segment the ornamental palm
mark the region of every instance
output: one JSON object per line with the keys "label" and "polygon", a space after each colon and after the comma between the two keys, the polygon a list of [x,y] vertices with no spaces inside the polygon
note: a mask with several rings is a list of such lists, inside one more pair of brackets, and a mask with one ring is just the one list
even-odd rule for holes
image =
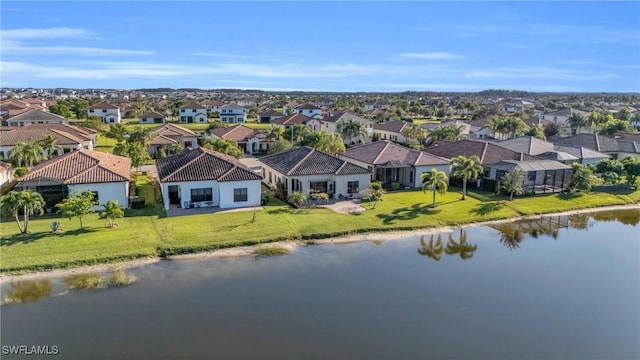
{"label": "ornamental palm", "polygon": [[28,167],[32,167],[34,163],[36,163],[42,160],[44,151],[40,144],[34,141],[32,142],[18,142],[15,147],[11,150],[9,154],[9,158],[13,161],[15,161],[18,166],[25,165]]}
{"label": "ornamental palm", "polygon": [[477,245],[471,245],[467,243],[467,236],[466,232],[461,229],[460,232],[459,241],[455,241],[452,235],[450,233],[448,240],[445,250],[445,254],[452,255],[458,254],[462,260],[466,260],[472,258],[474,253],[477,249]]}
{"label": "ornamental palm", "polygon": [[298,124],[292,126],[289,131],[290,134],[288,136],[292,143],[292,144],[300,142],[305,136],[311,133],[309,127],[303,124]]}
{"label": "ornamental palm", "polygon": [[365,125],[362,123],[353,119],[349,119],[349,120],[343,123],[338,124],[338,132],[345,138],[343,139],[348,139],[350,143],[353,142],[353,138],[366,139],[368,135]]}
{"label": "ornamental palm", "polygon": [[41,139],[40,143],[43,149],[46,153],[47,154],[47,158],[52,158],[55,151],[58,150],[59,153],[62,153],[64,151],[62,147],[61,146],[57,144],[58,139],[49,134],[47,135]]}
{"label": "ornamental palm", "polygon": [[421,237],[420,242],[421,248],[418,249],[418,254],[426,256],[438,262],[441,258],[441,255],[444,251],[444,247],[442,243],[441,234],[438,234],[437,240],[434,245],[434,236],[432,233],[428,245],[425,241],[424,236]]}
{"label": "ornamental palm", "polygon": [[418,140],[419,142],[423,142],[421,141],[426,138],[427,134],[426,130],[422,128],[419,124],[413,124],[409,126],[403,131],[403,135],[406,137]]}
{"label": "ornamental palm", "polygon": [[435,208],[436,200],[436,192],[437,192],[443,195],[447,192],[448,188],[448,177],[445,172],[433,168],[430,172],[426,172],[421,175],[422,187],[423,192],[426,192],[429,188],[433,193],[433,202],[431,206],[433,208]]}
{"label": "ornamental palm", "polygon": [[22,225],[19,218],[19,211],[21,203],[21,193],[17,191],[13,190],[7,193],[0,198],[0,204],[1,208],[9,213],[15,217],[16,222],[19,229],[20,233],[24,233]]}
{"label": "ornamental palm", "polygon": [[41,194],[27,190],[22,190],[21,195],[20,204],[23,210],[24,228],[23,234],[27,234],[28,232],[29,216],[33,214],[35,210],[38,210],[41,215],[44,211],[45,202]]}
{"label": "ornamental palm", "polygon": [[483,168],[477,155],[474,155],[468,158],[462,155],[460,155],[452,159],[450,163],[452,167],[451,168],[451,173],[453,177],[462,178],[463,182],[462,196],[462,200],[466,200],[466,195],[467,181],[477,179],[483,171]]}
{"label": "ornamental palm", "polygon": [[280,140],[285,134],[285,130],[283,127],[277,126],[271,129],[266,138]]}

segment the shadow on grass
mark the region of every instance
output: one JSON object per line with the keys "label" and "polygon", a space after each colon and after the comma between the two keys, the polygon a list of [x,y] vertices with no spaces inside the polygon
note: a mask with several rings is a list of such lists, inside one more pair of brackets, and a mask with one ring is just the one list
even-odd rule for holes
{"label": "shadow on grass", "polygon": [[558,196],[559,199],[562,200],[568,201],[573,200],[577,198],[579,198],[583,196],[583,193],[560,193]]}
{"label": "shadow on grass", "polygon": [[294,213],[293,209],[286,207],[276,207],[278,208],[269,209],[265,208],[266,213],[271,214],[290,214]]}
{"label": "shadow on grass", "polygon": [[493,212],[501,210],[505,206],[504,202],[488,202],[480,204],[473,209],[472,208],[471,213],[477,215],[481,216],[489,214]]}
{"label": "shadow on grass", "polygon": [[60,237],[67,235],[73,235],[75,236],[85,234],[93,233],[97,231],[96,229],[88,228],[84,228],[82,229],[68,230],[63,232],[57,235]]}
{"label": "shadow on grass", "polygon": [[40,232],[38,233],[31,233],[26,235],[20,234],[15,235],[11,237],[2,239],[0,243],[0,246],[11,246],[17,244],[27,244],[41,239],[49,236],[53,236],[55,235],[48,232]]}
{"label": "shadow on grass", "polygon": [[431,204],[424,205],[423,203],[413,204],[411,207],[405,207],[393,210],[391,214],[380,214],[376,215],[378,218],[382,219],[384,224],[394,224],[398,221],[404,221],[413,219],[417,218],[420,214],[435,214],[441,212],[436,208],[431,208]]}

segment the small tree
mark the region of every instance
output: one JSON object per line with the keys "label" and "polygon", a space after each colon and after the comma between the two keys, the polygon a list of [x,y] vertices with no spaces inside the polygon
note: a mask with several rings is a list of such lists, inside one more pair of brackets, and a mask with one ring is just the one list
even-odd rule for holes
{"label": "small tree", "polygon": [[421,175],[422,185],[422,189],[425,193],[429,188],[433,193],[433,202],[431,206],[432,208],[436,208],[436,192],[437,192],[443,195],[448,191],[448,178],[445,172],[433,168],[430,172],[426,172]]}
{"label": "small tree", "polygon": [[108,228],[112,228],[116,226],[115,219],[124,217],[124,211],[116,200],[110,200],[106,202],[108,203],[103,204],[103,210],[100,211],[99,215],[100,219],[108,219],[109,223]]}
{"label": "small tree", "polygon": [[65,199],[60,203],[56,205],[59,209],[58,213],[70,220],[76,216],[80,222],[80,230],[84,229],[82,220],[84,216],[94,212],[93,206],[95,205],[94,197],[94,193],[90,191],[84,191],[86,192],[76,193]]}
{"label": "small tree", "polygon": [[291,143],[288,141],[284,139],[280,139],[271,144],[269,148],[267,153],[270,154],[274,154],[288,149],[292,147]]}
{"label": "small tree", "polygon": [[509,193],[510,193],[510,201],[512,201],[514,194],[518,195],[524,193],[524,173],[521,168],[516,167],[510,171],[505,174],[501,180],[503,189]]}
{"label": "small tree", "polygon": [[[29,217],[38,209],[40,213],[44,212],[43,208],[45,204],[43,197],[39,193],[28,190],[18,191],[12,190],[0,198],[2,208],[9,212],[14,216],[20,232],[23,234],[28,234]],[[19,211],[21,208],[23,212],[23,222],[21,225],[19,218]]]}
{"label": "small tree", "polygon": [[0,203],[3,210],[15,217],[16,223],[20,232],[20,233],[24,233],[22,225],[19,218],[19,211],[21,203],[21,193],[17,191],[13,190],[7,193],[0,198]]}
{"label": "small tree", "polygon": [[478,178],[483,172],[483,167],[481,164],[480,158],[476,155],[467,158],[461,154],[450,161],[451,167],[451,172],[454,177],[462,178],[463,183],[462,196],[462,200],[466,200],[466,194],[467,184],[468,180],[474,180]]}
{"label": "small tree", "polygon": [[627,182],[630,186],[635,187],[636,185],[637,177],[640,176],[640,158],[633,156],[626,156],[622,161],[625,170]]}
{"label": "small tree", "polygon": [[287,201],[292,205],[298,208],[302,207],[303,205],[307,200],[307,195],[302,192],[301,192],[295,191],[297,192],[293,192],[287,197]]}
{"label": "small tree", "polygon": [[589,192],[595,182],[595,177],[591,168],[582,164],[576,163],[572,164],[573,170],[573,175],[571,180],[569,184],[569,188],[574,191],[577,190],[587,192]]}
{"label": "small tree", "polygon": [[618,160],[612,159],[606,159],[598,162],[595,167],[595,173],[599,175],[607,184],[613,184],[617,183],[619,178],[624,174],[625,170],[624,164]]}
{"label": "small tree", "polygon": [[379,201],[381,201],[385,193],[382,184],[383,183],[376,181],[371,182],[369,187],[361,192],[365,198],[369,198],[370,208],[375,209]]}

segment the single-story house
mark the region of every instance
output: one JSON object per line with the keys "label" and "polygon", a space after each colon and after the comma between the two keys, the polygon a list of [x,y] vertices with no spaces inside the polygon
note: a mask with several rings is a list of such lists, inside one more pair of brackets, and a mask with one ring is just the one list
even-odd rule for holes
{"label": "single-story house", "polygon": [[327,193],[331,198],[338,199],[344,197],[361,197],[360,191],[370,186],[371,173],[367,168],[362,167],[309,147],[296,147],[260,158],[263,168],[264,181],[272,188],[276,188],[278,183],[282,183],[286,194],[296,191],[301,191],[309,196],[313,192]]}
{"label": "single-story house", "polygon": [[157,160],[158,179],[161,187],[164,209],[169,210],[171,206],[184,208],[197,207],[205,207],[234,208],[261,205],[261,183],[262,177],[233,157],[200,147],[193,149],[186,148],[178,154]]}
{"label": "single-story house", "polygon": [[627,137],[626,138],[622,137],[609,136],[598,134],[580,134],[566,137],[555,137],[548,139],[552,142],[557,145],[581,146],[601,153],[609,155],[614,159],[621,160],[628,156],[640,156],[640,143],[636,142],[633,138]]}
{"label": "single-story house", "polygon": [[62,116],[45,111],[37,109],[32,109],[15,116],[8,118],[6,122],[8,126],[24,126],[34,124],[63,124],[67,122],[65,118]]}
{"label": "single-story house", "polygon": [[501,180],[507,172],[511,171],[516,168],[521,169],[524,173],[524,183],[525,191],[537,193],[560,192],[568,188],[568,185],[571,180],[573,170],[571,166],[552,160],[528,160],[524,161],[506,160],[498,163],[490,165],[485,168],[485,178],[493,180]]}
{"label": "single-story house", "polygon": [[139,123],[144,124],[162,124],[165,122],[165,118],[163,114],[154,111],[151,111],[144,113],[139,116]]}
{"label": "single-story house", "polygon": [[194,148],[198,147],[197,136],[193,131],[170,123],[165,123],[164,125],[154,128],[151,132],[149,145],[146,151],[152,156],[158,153],[159,147],[164,147],[165,151],[177,144],[181,148]]}
{"label": "single-story house", "polygon": [[[54,156],[73,151],[82,149],[93,150],[96,138],[96,132],[95,130],[64,124],[33,124],[28,126],[8,127],[4,127],[0,128],[0,158],[8,158],[11,151],[19,142],[29,142],[42,140],[45,136],[49,135],[56,139],[56,144],[62,148],[62,151],[56,150]],[[50,154],[46,154],[48,158]]]}
{"label": "single-story house", "polygon": [[564,145],[559,145],[529,136],[524,136],[496,142],[499,146],[507,148],[517,152],[521,152],[548,160],[554,160],[566,163],[570,163],[576,161],[585,164],[595,163],[601,160],[610,158],[610,156],[596,151],[587,149],[583,147]]}
{"label": "single-story house", "polygon": [[449,160],[423,151],[414,150],[394,143],[388,140],[384,140],[366,144],[358,145],[350,148],[340,155],[341,159],[366,168],[372,172],[372,180],[381,182],[385,188],[391,188],[395,187],[404,188],[420,188],[422,185],[420,175],[425,172],[430,172],[432,168],[445,172],[449,177],[450,171]]}
{"label": "single-story house", "polygon": [[315,131],[326,130],[322,127],[324,126],[324,122],[318,119],[313,118],[300,114],[293,114],[288,116],[275,119],[271,122],[272,128],[279,127],[283,127],[288,130],[295,125],[306,125],[311,131]]}
{"label": "single-story house", "polygon": [[116,200],[123,207],[128,207],[129,185],[131,174],[131,159],[106,153],[82,149],[50,159],[38,164],[22,177],[16,185],[17,190],[27,189],[41,193],[46,202],[48,207],[52,207],[70,194],[77,192],[92,191],[95,195],[96,205],[93,209],[98,210],[102,208],[99,204],[103,204],[110,200]]}
{"label": "single-story house", "polygon": [[237,142],[238,146],[246,153],[251,154],[267,151],[271,142],[264,133],[255,130],[243,125],[236,125],[229,127],[219,127],[210,131],[211,136],[215,139],[231,140]]}
{"label": "single-story house", "polygon": [[267,109],[259,114],[259,122],[262,123],[270,123],[274,120],[278,118],[284,117],[285,115],[280,112],[271,109]]}

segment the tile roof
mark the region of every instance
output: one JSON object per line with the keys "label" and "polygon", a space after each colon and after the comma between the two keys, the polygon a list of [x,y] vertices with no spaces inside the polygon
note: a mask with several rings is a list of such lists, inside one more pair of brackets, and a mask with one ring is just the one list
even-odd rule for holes
{"label": "tile roof", "polygon": [[305,103],[307,104],[303,104],[295,107],[297,108],[295,109],[302,110],[315,110],[319,109],[316,105],[309,103]]}
{"label": "tile roof", "polygon": [[175,155],[157,160],[156,164],[158,171],[159,181],[166,182],[201,181],[212,180],[221,182],[228,181],[262,180],[262,177],[233,157],[214,151],[199,147],[194,149],[185,149],[181,152]]}
{"label": "tile roof", "polygon": [[124,182],[130,180],[131,164],[131,159],[111,154],[87,150],[82,150],[74,151],[45,161],[37,165],[23,177],[19,179],[20,183],[27,182],[37,181],[41,179],[56,179],[67,185],[72,184],[100,183],[113,182]]}
{"label": "tile roof", "polygon": [[219,127],[211,130],[211,134],[223,139],[228,140],[232,140],[237,142],[246,141],[251,138],[256,137],[261,133],[244,125],[238,125],[227,127]]}
{"label": "tile roof", "polygon": [[572,161],[579,160],[579,157],[573,155],[567,152],[554,150],[552,151],[548,151],[537,155],[538,158],[544,159],[560,161]]}
{"label": "tile roof", "polygon": [[280,112],[276,111],[272,109],[267,109],[259,114],[260,117],[265,116],[284,116],[284,114]]}
{"label": "tile roof", "polygon": [[309,121],[314,119],[301,114],[293,114],[288,116],[279,118],[272,120],[273,125],[274,124],[285,125],[293,125],[304,124]]}
{"label": "tile roof", "polygon": [[230,103],[220,107],[222,109],[245,109],[243,108],[245,107],[238,104],[234,103]]}
{"label": "tile roof", "polygon": [[349,111],[342,111],[337,113],[330,117],[323,119],[323,121],[335,123],[339,121],[343,121],[354,120],[360,122],[366,123],[370,123],[372,121]]}
{"label": "tile roof", "polygon": [[178,109],[202,109],[206,108],[204,106],[194,102],[190,102],[186,104],[185,104]]}
{"label": "tile roof", "polygon": [[64,124],[33,124],[28,126],[14,127],[3,127],[0,131],[0,146],[13,146],[20,142],[25,142],[38,141],[42,139],[47,135],[50,135],[57,139],[57,145],[78,145],[91,140],[91,133],[84,131],[86,129]]}
{"label": "tile roof", "polygon": [[536,157],[502,147],[487,141],[461,140],[455,142],[440,140],[423,151],[449,159],[461,155],[468,157],[476,154],[480,159],[482,165],[488,165],[495,164],[504,160],[533,160],[537,159]]}
{"label": "tile roof", "polygon": [[7,120],[12,122],[17,121],[38,121],[42,120],[53,121],[65,121],[65,118],[62,116],[41,110],[35,109],[31,109],[13,117]]}
{"label": "tile roof", "polygon": [[164,115],[158,112],[154,111],[149,111],[140,115],[139,118],[164,118]]}
{"label": "tile roof", "polygon": [[537,155],[549,151],[553,151],[554,147],[554,144],[531,136],[524,136],[510,139],[496,142],[496,144],[505,148],[518,152],[522,152],[531,155]]}
{"label": "tile roof", "polygon": [[0,161],[0,171],[3,171],[11,168],[14,166],[10,163],[8,163],[6,162]]}
{"label": "tile roof", "polygon": [[285,175],[292,176],[317,175],[325,175],[329,174],[338,175],[369,174],[369,170],[333,156],[306,146],[293,148],[271,155],[260,158],[260,161],[264,164]]}
{"label": "tile roof", "polygon": [[611,156],[606,154],[602,153],[581,146],[577,146],[561,145],[557,144],[553,147],[555,151],[565,152],[569,154],[577,157],[580,159],[601,159],[608,158]]}
{"label": "tile roof", "polygon": [[398,161],[403,164],[417,166],[440,165],[445,165],[449,164],[449,160],[423,151],[414,150],[404,146],[399,145],[387,140],[354,146],[349,148],[341,155],[343,156],[369,164],[376,165],[383,165],[394,161]]}
{"label": "tile roof", "polygon": [[162,135],[165,136],[180,136],[193,137],[197,135],[194,132],[190,130],[171,123],[167,123],[162,125],[151,130],[151,135],[156,136]]}
{"label": "tile roof", "polygon": [[409,124],[403,121],[391,121],[386,123],[380,124],[374,124],[374,130],[386,131],[390,132],[401,133]]}
{"label": "tile roof", "polygon": [[107,102],[103,101],[99,103],[88,107],[88,109],[119,109],[119,107],[111,104]]}
{"label": "tile roof", "polygon": [[550,141],[556,144],[575,146],[582,146],[586,148],[600,152],[617,152],[619,151],[635,153],[640,153],[640,150],[638,144],[632,141],[619,139],[598,134],[579,134],[566,137],[558,137],[550,138]]}

